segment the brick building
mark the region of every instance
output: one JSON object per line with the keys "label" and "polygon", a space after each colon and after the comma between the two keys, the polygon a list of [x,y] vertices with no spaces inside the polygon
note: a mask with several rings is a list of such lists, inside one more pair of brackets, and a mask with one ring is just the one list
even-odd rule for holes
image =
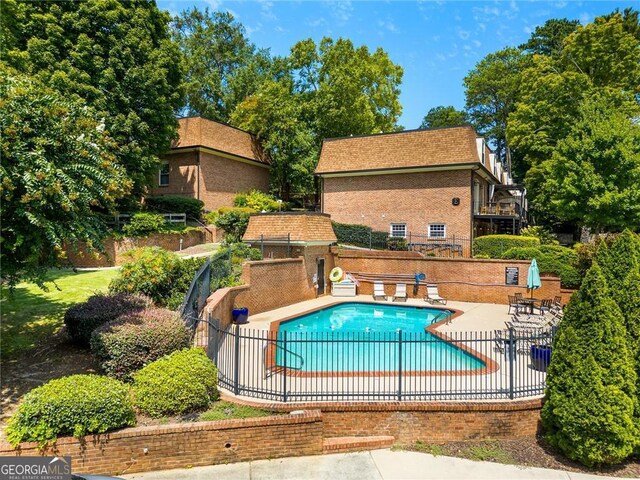
{"label": "brick building", "polygon": [[256,189],[267,192],[269,184],[269,160],[255,136],[242,130],[217,122],[200,117],[179,118],[179,138],[165,156],[154,185],[150,190],[150,195],[181,195],[199,199],[203,201],[207,210],[213,210],[226,206],[232,206],[235,193]]}
{"label": "brick building", "polygon": [[321,211],[331,215],[332,220],[343,223],[368,225],[376,230],[389,232],[390,236],[407,237],[411,234],[436,241],[452,237],[473,237],[494,233],[519,233],[526,219],[526,202],[523,188],[514,184],[483,140],[471,126],[462,126],[328,139],[324,141],[316,173],[320,177],[321,191]]}

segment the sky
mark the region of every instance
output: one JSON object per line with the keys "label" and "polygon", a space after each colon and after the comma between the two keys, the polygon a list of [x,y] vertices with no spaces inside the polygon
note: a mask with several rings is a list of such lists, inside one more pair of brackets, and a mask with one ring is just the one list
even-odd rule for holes
{"label": "sky", "polygon": [[508,46],[517,46],[525,42],[535,28],[551,18],[577,19],[583,24],[590,22],[597,16],[611,12],[616,8],[638,7],[638,1],[583,1],[561,0],[549,2],[532,0],[490,1],[386,1],[328,0],[324,1],[244,0],[157,0],[158,6],[174,15],[193,6],[198,8],[229,11],[243,24],[250,39],[258,48],[269,48],[273,55],[287,55],[295,42],[308,38],[318,41],[325,36],[350,38],[356,46],[367,45],[371,51],[381,47],[388,53],[392,61],[404,69],[400,99],[403,111],[398,123],[408,129],[417,128],[429,109],[441,105],[452,105],[461,110],[464,106],[464,77],[486,55]]}

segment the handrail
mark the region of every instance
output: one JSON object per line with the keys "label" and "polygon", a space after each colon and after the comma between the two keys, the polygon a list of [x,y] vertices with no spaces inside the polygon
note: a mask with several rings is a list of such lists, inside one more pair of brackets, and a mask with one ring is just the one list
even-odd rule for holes
{"label": "handrail", "polygon": [[[298,370],[302,370],[304,363],[304,357],[278,344],[278,339],[267,339],[267,344],[263,348],[263,354],[266,355],[266,351],[269,345],[269,343],[273,343],[277,349],[279,348],[285,352],[285,354],[288,353],[295,357],[298,357],[300,360],[300,366],[296,367],[287,365],[287,369]],[[275,364],[274,367],[267,368],[266,371],[265,378],[267,378],[273,374],[273,370],[277,369],[279,367]],[[271,375],[268,373],[271,372]]]}

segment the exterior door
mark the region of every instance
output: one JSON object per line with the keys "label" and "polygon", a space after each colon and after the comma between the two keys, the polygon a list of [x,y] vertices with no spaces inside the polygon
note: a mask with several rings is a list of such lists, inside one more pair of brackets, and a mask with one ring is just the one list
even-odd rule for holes
{"label": "exterior door", "polygon": [[318,295],[325,295],[325,258],[317,258],[317,273]]}

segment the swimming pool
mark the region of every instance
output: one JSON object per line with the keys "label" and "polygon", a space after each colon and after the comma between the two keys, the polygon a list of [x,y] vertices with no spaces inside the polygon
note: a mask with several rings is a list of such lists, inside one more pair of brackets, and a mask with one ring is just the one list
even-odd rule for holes
{"label": "swimming pool", "polygon": [[279,323],[277,335],[279,346],[276,350],[276,364],[304,372],[353,372],[357,373],[409,371],[424,372],[450,372],[479,370],[486,366],[483,361],[466,351],[426,331],[426,327],[451,315],[453,311],[405,305],[376,304],[348,302],[332,306]]}

